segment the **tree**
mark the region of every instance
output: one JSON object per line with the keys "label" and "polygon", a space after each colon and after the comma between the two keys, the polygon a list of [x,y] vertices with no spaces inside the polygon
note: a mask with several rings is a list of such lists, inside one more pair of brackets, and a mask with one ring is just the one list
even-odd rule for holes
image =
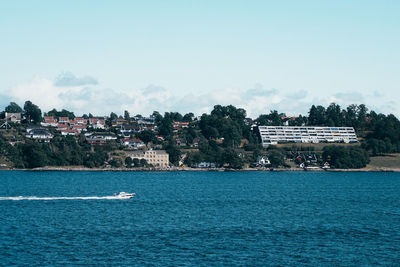
{"label": "tree", "polygon": [[242,169],[244,165],[244,164],[243,160],[239,157],[238,153],[236,152],[232,149],[228,148],[229,149],[225,149],[222,156],[223,164],[228,164],[229,169],[230,168],[237,169]]}
{"label": "tree", "polygon": [[340,168],[344,169],[353,168],[353,169],[365,167],[369,161],[369,157],[367,152],[363,149],[359,147],[354,147],[332,146],[327,146],[323,148],[323,152],[322,156],[323,160],[329,163],[332,168]]}
{"label": "tree", "polygon": [[14,102],[10,102],[10,104],[5,108],[5,112],[12,113],[22,113],[23,111],[23,110],[19,105]]}
{"label": "tree", "polygon": [[368,108],[363,104],[358,105],[357,114],[358,126],[362,129],[364,129],[366,125],[366,120]]}
{"label": "tree", "polygon": [[161,121],[163,118],[163,117],[158,111],[154,111],[152,114],[152,118],[153,116],[155,120],[155,124],[158,125],[159,125]]}
{"label": "tree", "polygon": [[58,119],[60,117],[68,117],[70,119],[74,119],[75,117],[74,112],[69,111],[65,109],[60,110],[62,111],[57,111],[56,109],[52,109],[52,110],[46,113],[45,114],[45,115],[50,116],[52,116]]}
{"label": "tree", "polygon": [[129,122],[130,120],[130,115],[128,111],[126,109],[124,112],[124,119]]}
{"label": "tree", "polygon": [[107,126],[111,127],[112,125],[112,121],[118,118],[118,115],[115,113],[113,112],[112,111],[106,121]]}
{"label": "tree", "polygon": [[309,112],[308,123],[308,125],[315,126],[321,126],[325,124],[325,118],[326,112],[324,107],[319,105],[319,106],[312,105],[312,106]]}
{"label": "tree", "polygon": [[125,160],[125,164],[127,168],[131,168],[133,164],[133,161],[131,157],[126,157]]}
{"label": "tree", "polygon": [[173,129],[172,123],[173,121],[170,115],[170,113],[166,112],[164,117],[160,121],[158,126],[159,134],[166,137],[172,135]]}
{"label": "tree", "polygon": [[154,141],[155,139],[155,135],[153,131],[149,130],[145,130],[136,134],[137,137],[143,141],[146,145],[146,147],[148,143]]}
{"label": "tree", "polygon": [[182,121],[187,122],[191,122],[193,120],[194,114],[190,112],[190,113],[185,114],[182,119]]}
{"label": "tree", "polygon": [[109,164],[113,167],[119,168],[120,167],[123,165],[121,160],[117,158],[113,158],[115,159],[111,159],[109,162]]}
{"label": "tree", "polygon": [[278,111],[274,110],[273,112],[271,109],[270,114],[263,114],[259,116],[256,120],[256,121],[258,125],[269,126],[281,126],[283,122],[282,119],[285,115],[284,113],[278,113]]}
{"label": "tree", "polygon": [[168,140],[167,144],[164,146],[164,150],[169,154],[169,160],[172,164],[177,165],[179,162],[181,154],[181,152],[174,144],[172,140]]}
{"label": "tree", "polygon": [[31,168],[42,167],[46,165],[48,161],[46,154],[42,151],[42,149],[41,145],[34,141],[27,141],[26,143],[22,145],[22,153],[24,156],[25,167]]}
{"label": "tree", "polygon": [[325,114],[326,112],[326,121],[325,125],[328,126],[341,126],[343,125],[343,121],[342,114],[340,106],[334,103],[331,103],[327,108]]}
{"label": "tree", "polygon": [[139,166],[143,167],[147,167],[148,165],[148,163],[146,159],[140,159],[139,162]]}
{"label": "tree", "polygon": [[268,152],[268,159],[269,159],[272,166],[274,167],[285,166],[284,156],[280,151],[276,150],[272,150]]}
{"label": "tree", "polygon": [[42,117],[41,115],[41,111],[38,106],[37,106],[30,101],[26,101],[24,105],[24,111],[28,122],[32,122],[36,124],[39,123],[40,123]]}

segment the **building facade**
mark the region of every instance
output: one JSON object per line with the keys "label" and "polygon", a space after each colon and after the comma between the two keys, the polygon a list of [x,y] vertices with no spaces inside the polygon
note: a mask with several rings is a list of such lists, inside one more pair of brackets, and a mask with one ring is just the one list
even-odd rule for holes
{"label": "building facade", "polygon": [[310,143],[333,142],[342,142],[347,143],[358,142],[357,136],[353,127],[327,127],[305,126],[258,126],[259,132],[261,139],[262,145],[265,147],[272,144],[285,143],[295,142],[296,143]]}
{"label": "building facade", "polygon": [[128,156],[132,158],[133,159],[135,158],[141,160],[141,159],[145,159],[149,165],[150,164],[151,164],[156,167],[160,167],[165,168],[169,166],[169,154],[164,150],[148,150],[146,151],[141,151],[127,152]]}

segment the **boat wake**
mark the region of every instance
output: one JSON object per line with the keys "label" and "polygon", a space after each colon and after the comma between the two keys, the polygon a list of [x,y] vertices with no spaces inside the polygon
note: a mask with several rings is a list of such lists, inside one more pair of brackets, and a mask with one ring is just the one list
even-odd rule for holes
{"label": "boat wake", "polygon": [[135,196],[135,193],[129,193],[121,192],[121,193],[111,196],[89,196],[83,197],[85,196],[79,197],[46,197],[26,196],[6,197],[0,197],[0,200],[122,200],[134,198],[132,197]]}

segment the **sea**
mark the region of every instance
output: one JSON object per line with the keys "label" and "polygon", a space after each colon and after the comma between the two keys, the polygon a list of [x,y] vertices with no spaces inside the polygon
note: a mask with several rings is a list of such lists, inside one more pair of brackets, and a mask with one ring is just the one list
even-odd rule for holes
{"label": "sea", "polygon": [[[380,172],[143,172],[55,172],[0,171],[0,266],[379,266],[400,266],[400,173]],[[136,194],[133,199],[103,198],[122,191]]]}

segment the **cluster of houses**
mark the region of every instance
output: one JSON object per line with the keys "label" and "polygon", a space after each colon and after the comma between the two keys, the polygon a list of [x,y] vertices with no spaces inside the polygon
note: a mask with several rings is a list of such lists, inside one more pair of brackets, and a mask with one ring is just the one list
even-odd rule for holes
{"label": "cluster of houses", "polygon": [[44,127],[55,127],[57,131],[59,131],[63,136],[70,135],[78,135],[83,132],[87,131],[88,127],[95,129],[105,129],[105,118],[92,118],[86,119],[82,117],[75,117],[74,119],[70,119],[67,117],[59,117],[58,120],[52,116],[44,116],[44,122],[40,123]]}

